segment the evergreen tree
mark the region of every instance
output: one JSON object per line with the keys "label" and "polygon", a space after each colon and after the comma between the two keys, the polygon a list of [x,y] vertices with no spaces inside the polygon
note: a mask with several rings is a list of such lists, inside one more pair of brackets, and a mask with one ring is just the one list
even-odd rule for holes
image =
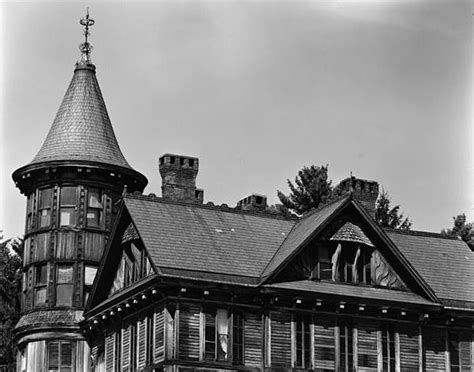
{"label": "evergreen tree", "polygon": [[20,297],[22,285],[22,272],[24,243],[22,239],[14,239],[0,242],[0,295],[1,299],[0,312],[0,321],[3,322],[3,329],[1,342],[3,345],[0,351],[0,362],[6,364],[13,364],[15,361],[15,347],[13,333],[14,328],[20,317]]}
{"label": "evergreen tree", "polygon": [[391,200],[387,192],[383,189],[376,203],[375,218],[376,222],[382,227],[386,227],[391,228],[405,230],[410,230],[412,224],[408,217],[404,218],[404,215],[400,211],[400,205],[391,206]]}
{"label": "evergreen tree", "polygon": [[277,194],[283,206],[289,209],[290,211],[300,215],[310,210],[315,208],[329,200],[332,190],[331,182],[328,178],[328,165],[324,166],[315,166],[303,167],[295,178],[295,185],[289,180],[287,180],[291,193],[287,196],[278,190]]}
{"label": "evergreen tree", "polygon": [[453,217],[454,223],[453,228],[449,229],[442,229],[441,233],[446,235],[455,236],[463,240],[469,245],[472,250],[474,250],[474,223],[466,223],[466,217],[464,213]]}

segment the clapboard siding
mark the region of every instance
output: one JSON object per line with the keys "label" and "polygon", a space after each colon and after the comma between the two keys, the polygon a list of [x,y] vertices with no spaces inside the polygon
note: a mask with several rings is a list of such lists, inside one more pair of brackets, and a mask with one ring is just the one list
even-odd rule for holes
{"label": "clapboard siding", "polygon": [[179,338],[178,355],[179,359],[188,360],[199,360],[200,344],[200,307],[196,305],[180,305],[179,324]]}
{"label": "clapboard siding", "polygon": [[154,351],[154,363],[158,363],[164,361],[164,309],[163,304],[155,309],[154,318],[155,316],[154,327],[154,344],[155,342]]}
{"label": "clapboard siding", "polygon": [[244,364],[247,366],[260,367],[262,362],[262,319],[261,315],[251,313],[247,313],[244,317]]}
{"label": "clapboard siding", "polygon": [[146,363],[146,318],[142,318],[137,321],[137,343],[138,347],[137,356],[137,364],[138,368],[144,368]]}
{"label": "clapboard siding", "polygon": [[270,316],[271,318],[271,366],[291,366],[291,314],[289,313],[271,312]]}
{"label": "clapboard siding", "polygon": [[411,325],[398,325],[399,338],[400,360],[400,367],[402,371],[411,370],[419,370],[419,334],[418,327],[415,323]]}
{"label": "clapboard siding", "polygon": [[335,320],[330,318],[321,318],[316,315],[314,319],[314,357],[316,370],[320,369],[335,370]]}
{"label": "clapboard siding", "polygon": [[427,371],[443,371],[446,369],[445,338],[445,330],[438,328],[423,328],[423,357],[425,369]]}
{"label": "clapboard siding", "polygon": [[377,357],[377,325],[372,322],[360,320],[357,325],[357,356],[359,371],[377,371],[378,364]]}
{"label": "clapboard siding", "polygon": [[130,349],[131,345],[130,334],[130,326],[126,326],[128,327],[122,329],[122,341],[121,345],[122,351],[122,371],[128,371],[130,367]]}

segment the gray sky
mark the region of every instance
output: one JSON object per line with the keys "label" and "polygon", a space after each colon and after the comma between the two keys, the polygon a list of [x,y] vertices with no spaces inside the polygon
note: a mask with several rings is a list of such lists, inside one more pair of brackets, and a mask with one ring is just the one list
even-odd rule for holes
{"label": "gray sky", "polygon": [[412,220],[414,229],[436,231],[452,225],[452,216],[464,212],[473,220],[473,184],[471,99],[471,11],[469,1],[456,0],[398,1],[332,1],[178,2],[67,2],[4,3],[0,4],[2,29],[1,82],[2,155],[0,202],[0,226],[6,238],[22,234],[24,227],[25,199],[13,185],[10,173],[32,160],[44,140],[72,76],[75,61],[79,58],[78,44],[82,41],[82,30],[78,22],[88,4],[96,25],[91,28],[92,58],[97,67],[97,75],[120,146],[130,164],[148,177],[150,183],[145,191],[160,194],[161,181],[157,165],[159,155],[169,152],[200,157],[200,169],[197,184],[205,190],[205,201],[234,205],[241,198],[253,192],[267,194],[270,203],[277,202],[276,189],[288,192],[286,178],[293,179],[302,166],[329,164],[329,175],[335,184],[352,173],[358,177],[377,180]]}

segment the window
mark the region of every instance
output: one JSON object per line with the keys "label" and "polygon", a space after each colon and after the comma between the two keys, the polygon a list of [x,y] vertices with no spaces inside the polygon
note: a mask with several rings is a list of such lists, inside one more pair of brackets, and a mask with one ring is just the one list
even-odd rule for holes
{"label": "window", "polygon": [[47,361],[48,365],[47,372],[73,372],[74,348],[74,344],[71,342],[59,341],[54,342],[49,342],[47,345],[48,357]]}
{"label": "window", "polygon": [[[316,262],[311,277],[312,279],[327,280],[331,280],[357,284],[360,283],[371,284],[371,256],[372,252],[366,247],[361,247],[354,243],[346,242],[336,246],[325,243],[321,243],[315,247],[316,255]],[[334,268],[333,263],[336,265]]]}
{"label": "window", "polygon": [[61,187],[60,208],[60,226],[74,226],[76,223],[75,219],[76,201],[76,187],[74,186]]}
{"label": "window", "polygon": [[243,362],[243,316],[238,312],[232,313],[226,309],[219,309],[215,310],[209,310],[204,312],[204,359],[215,361],[226,361],[238,364]]}
{"label": "window", "polygon": [[330,247],[326,246],[319,246],[317,249],[317,262],[313,274],[313,278],[324,280],[332,280],[332,265],[331,260],[332,254],[330,250]]}
{"label": "window", "polygon": [[51,222],[52,196],[53,194],[52,189],[43,189],[39,191],[39,195],[38,216],[39,227],[46,227],[50,226]]}
{"label": "window", "polygon": [[56,306],[72,306],[73,284],[73,265],[58,265],[56,269]]}
{"label": "window", "polygon": [[89,297],[91,290],[92,285],[97,272],[97,267],[88,265],[85,265],[84,270],[84,289],[83,302],[84,306],[85,306]]}
{"label": "window", "polygon": [[102,197],[101,192],[97,189],[92,188],[88,190],[87,206],[86,223],[87,227],[101,227],[102,223],[103,210]]}
{"label": "window", "polygon": [[243,313],[239,312],[235,312],[233,315],[232,324],[233,324],[232,331],[232,358],[234,364],[243,364],[244,362],[243,349],[244,351],[244,318]]}
{"label": "window", "polygon": [[352,324],[348,321],[342,321],[339,329],[340,333],[339,340],[339,358],[342,371],[348,372],[353,370],[353,328]]}
{"label": "window", "polygon": [[146,328],[147,326],[146,335],[147,340],[146,343],[146,365],[152,365],[153,363],[154,338],[154,324],[155,326],[154,318],[154,314],[153,310],[152,310],[148,312],[146,319]]}
{"label": "window", "polygon": [[395,342],[395,333],[392,326],[387,326],[382,328],[382,350],[383,370],[389,372],[394,372],[396,363]]}
{"label": "window", "polygon": [[295,333],[294,338],[296,345],[294,346],[296,354],[294,363],[296,367],[299,367],[308,369],[312,367],[311,358],[311,348],[312,350],[310,330],[311,324],[311,317],[308,315],[296,315],[294,323],[294,331]]}
{"label": "window", "polygon": [[448,334],[449,346],[448,344],[449,350],[449,356],[450,368],[451,372],[456,372],[460,371],[459,344],[459,334],[455,332],[449,332]]}
{"label": "window", "polygon": [[30,194],[27,199],[27,211],[26,216],[27,214],[26,221],[26,232],[29,232],[32,228],[32,221],[34,202],[34,194]]}
{"label": "window", "polygon": [[26,372],[27,370],[27,361],[26,348],[22,348],[20,351],[20,371],[22,372]]}
{"label": "window", "polygon": [[35,306],[44,306],[47,301],[47,287],[48,275],[47,264],[42,264],[44,265],[39,265],[35,267],[35,287],[34,291],[35,293],[34,298],[34,302]]}

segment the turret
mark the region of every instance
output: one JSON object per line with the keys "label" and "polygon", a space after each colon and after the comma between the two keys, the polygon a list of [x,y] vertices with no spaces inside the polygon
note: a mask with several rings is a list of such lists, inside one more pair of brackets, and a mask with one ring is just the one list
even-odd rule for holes
{"label": "turret", "polygon": [[81,59],[76,65],[73,77],[48,134],[40,150],[30,163],[16,170],[12,176],[16,185],[27,198],[21,318],[15,328],[19,351],[20,370],[36,371],[53,370],[89,371],[89,348],[78,326],[116,213],[114,205],[119,199],[125,186],[129,192],[144,190],[148,180],[128,164],[118,145],[96,77],[96,69],[90,58],[91,46],[87,41],[89,27],[95,22],[87,15],[80,23],[85,26],[85,41],[81,46]]}

